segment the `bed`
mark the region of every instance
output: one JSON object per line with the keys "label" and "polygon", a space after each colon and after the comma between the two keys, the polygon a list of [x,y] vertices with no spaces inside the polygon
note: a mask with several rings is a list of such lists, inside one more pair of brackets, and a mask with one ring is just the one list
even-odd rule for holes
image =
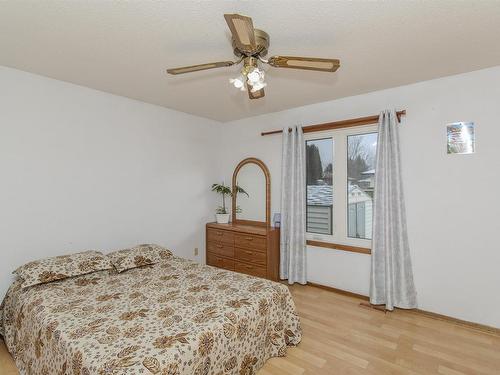
{"label": "bed", "polygon": [[21,374],[72,374],[76,375],[97,374],[224,375],[228,374],[253,375],[270,357],[286,355],[287,346],[299,344],[301,337],[300,324],[290,292],[285,285],[200,264],[174,256],[167,261],[118,273],[112,270],[101,271],[21,289],[19,281],[15,281],[8,291],[0,311],[0,332]]}

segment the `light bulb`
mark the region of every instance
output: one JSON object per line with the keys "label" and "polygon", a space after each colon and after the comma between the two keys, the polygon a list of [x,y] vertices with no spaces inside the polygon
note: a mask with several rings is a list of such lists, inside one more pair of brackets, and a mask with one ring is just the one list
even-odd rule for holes
{"label": "light bulb", "polygon": [[259,69],[258,68],[254,68],[251,72],[249,72],[247,76],[248,80],[251,84],[254,84],[261,80],[262,76],[262,75]]}
{"label": "light bulb", "polygon": [[236,79],[233,84],[235,84],[233,85],[237,88],[241,88],[245,85],[244,84],[241,80],[237,79]]}
{"label": "light bulb", "polygon": [[235,88],[236,88],[240,89],[244,87],[244,77],[241,75],[233,79],[230,79],[229,82],[233,84]]}

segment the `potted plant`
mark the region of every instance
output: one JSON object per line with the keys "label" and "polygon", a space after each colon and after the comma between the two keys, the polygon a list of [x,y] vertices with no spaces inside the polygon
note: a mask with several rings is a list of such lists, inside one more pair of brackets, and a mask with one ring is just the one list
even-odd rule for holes
{"label": "potted plant", "polygon": [[[238,186],[236,186],[234,193],[230,187],[226,186],[223,184],[212,184],[212,191],[222,195],[222,206],[219,206],[216,210],[216,222],[220,224],[225,224],[229,223],[229,217],[230,215],[226,207],[225,199],[226,195],[228,196],[232,196],[235,194],[241,193],[249,196],[245,190]],[[237,211],[241,212],[241,208],[237,207]]]}

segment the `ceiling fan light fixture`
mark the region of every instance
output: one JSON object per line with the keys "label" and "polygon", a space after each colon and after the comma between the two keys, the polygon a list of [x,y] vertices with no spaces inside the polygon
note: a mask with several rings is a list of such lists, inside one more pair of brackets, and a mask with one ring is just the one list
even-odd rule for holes
{"label": "ceiling fan light fixture", "polygon": [[259,67],[255,67],[249,71],[247,75],[247,85],[249,86],[251,93],[255,93],[261,90],[265,87],[267,86],[264,79],[265,79],[265,74],[263,70],[258,68]]}

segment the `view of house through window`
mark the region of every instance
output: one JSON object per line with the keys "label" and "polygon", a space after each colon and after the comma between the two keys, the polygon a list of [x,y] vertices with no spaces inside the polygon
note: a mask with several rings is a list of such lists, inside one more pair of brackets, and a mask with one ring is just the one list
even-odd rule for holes
{"label": "view of house through window", "polygon": [[307,191],[307,228],[307,232],[332,235],[333,201],[333,154],[334,150],[332,138],[326,138],[306,141],[306,169]]}
{"label": "view of house through window", "polygon": [[375,161],[377,142],[377,133],[369,133],[367,134],[349,135],[347,138],[347,186],[348,208],[347,212],[348,230],[348,237],[366,239],[372,239],[373,201],[375,170]]}

